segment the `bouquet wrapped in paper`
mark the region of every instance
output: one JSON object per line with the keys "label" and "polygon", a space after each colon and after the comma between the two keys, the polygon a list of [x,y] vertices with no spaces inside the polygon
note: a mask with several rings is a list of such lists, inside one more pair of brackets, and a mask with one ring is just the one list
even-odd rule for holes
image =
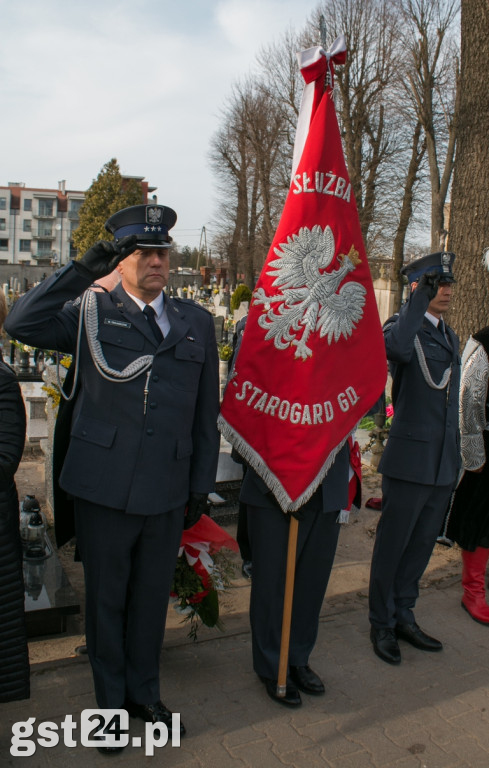
{"label": "bouquet wrapped in paper", "polygon": [[207,515],[203,515],[194,526],[183,532],[171,593],[178,603],[176,608],[191,624],[189,635],[195,639],[199,620],[206,626],[222,628],[219,618],[219,594],[229,586],[234,567],[224,549],[238,551],[237,541]]}

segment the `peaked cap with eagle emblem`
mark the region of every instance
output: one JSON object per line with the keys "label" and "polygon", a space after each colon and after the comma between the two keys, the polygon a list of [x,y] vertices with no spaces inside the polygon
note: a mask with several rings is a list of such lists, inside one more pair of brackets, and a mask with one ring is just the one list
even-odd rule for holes
{"label": "peaked cap with eagle emblem", "polygon": [[440,275],[440,283],[451,283],[456,282],[453,272],[453,263],[455,259],[455,255],[453,252],[443,251],[426,255],[418,259],[412,261],[401,269],[400,273],[408,278],[409,283],[417,282],[422,275],[426,273]]}
{"label": "peaked cap with eagle emblem", "polygon": [[137,205],[128,207],[117,212],[110,217],[105,224],[106,230],[112,233],[116,242],[127,235],[137,235],[137,244],[139,248],[171,248],[172,239],[169,234],[169,230],[173,227],[177,219],[177,213],[170,207],[153,204],[148,205]]}

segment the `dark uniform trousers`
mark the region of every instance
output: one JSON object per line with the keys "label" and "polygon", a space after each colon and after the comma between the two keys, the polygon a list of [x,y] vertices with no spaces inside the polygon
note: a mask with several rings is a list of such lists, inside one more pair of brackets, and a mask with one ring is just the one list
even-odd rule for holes
{"label": "dark uniform trousers", "polygon": [[[250,605],[250,620],[252,632],[253,667],[258,675],[272,679],[277,679],[279,661],[288,539],[290,525],[287,517],[280,509],[248,506],[248,522],[253,564]],[[337,521],[339,511],[327,512],[307,510],[299,524],[296,566],[289,655],[289,664],[296,666],[307,665],[317,638],[319,616],[327,587],[336,551],[340,525]]]}
{"label": "dark uniform trousers", "polygon": [[[97,702],[100,708],[120,708],[127,696],[136,703],[153,703],[160,698],[159,666],[169,595],[183,528],[184,509],[148,516],[127,514],[123,511],[102,506],[80,499],[75,499],[75,517],[78,546],[84,567],[86,584],[86,636],[88,652],[92,668]],[[166,554],[162,552],[163,541]]]}
{"label": "dark uniform trousers", "polygon": [[[335,555],[340,527],[337,521],[339,510],[346,507],[348,498],[349,450],[346,442],[321,484],[312,497],[300,510],[301,516],[299,523],[289,655],[289,663],[294,666],[307,665],[317,637],[319,617]],[[253,667],[258,675],[271,679],[277,679],[280,651],[288,543],[290,525],[288,516],[272,502],[266,484],[249,468],[244,477],[240,498],[247,506],[249,535],[253,567],[250,603],[250,619],[252,635]]]}
{"label": "dark uniform trousers", "polygon": [[392,627],[397,623],[411,623],[415,621],[413,610],[419,594],[418,583],[427,566],[449,502],[453,484],[446,486],[422,485],[392,478],[384,475],[382,481],[382,513],[378,526],[372,560],[369,595],[370,623],[377,629]]}

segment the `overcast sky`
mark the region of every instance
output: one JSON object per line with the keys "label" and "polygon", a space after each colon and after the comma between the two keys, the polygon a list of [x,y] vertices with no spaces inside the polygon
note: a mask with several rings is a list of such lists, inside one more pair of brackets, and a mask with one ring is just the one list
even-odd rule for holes
{"label": "overcast sky", "polygon": [[0,23],[2,42],[0,48],[0,186],[12,182],[24,182],[26,186],[56,188],[63,178],[70,190],[86,190],[106,162],[116,156],[123,174],[144,176],[157,189],[158,201],[175,208],[179,216],[173,234],[180,245],[198,246],[203,225],[212,236],[211,220],[216,206],[214,181],[208,165],[209,140],[219,124],[219,113],[233,82],[251,72],[259,46],[276,41],[290,25],[301,29],[319,0],[85,0],[76,3],[72,0],[0,0]]}

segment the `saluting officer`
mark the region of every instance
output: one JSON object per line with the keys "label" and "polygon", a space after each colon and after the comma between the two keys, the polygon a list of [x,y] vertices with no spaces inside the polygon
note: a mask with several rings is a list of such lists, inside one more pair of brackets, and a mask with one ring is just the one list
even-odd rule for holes
{"label": "saluting officer", "polygon": [[[73,261],[16,301],[5,326],[11,336],[35,347],[54,349],[75,355],[79,388],[73,412],[69,445],[59,481],[61,488],[74,497],[77,541],[85,571],[87,648],[92,667],[97,701],[100,708],[126,708],[130,715],[171,726],[171,713],[160,701],[159,666],[169,595],[183,527],[194,525],[206,507],[208,493],[214,488],[219,446],[216,422],[219,406],[217,346],[211,314],[191,300],[168,298],[163,291],[169,276],[170,229],[176,222],[176,212],[163,205],[136,205],[111,215],[105,226],[114,236],[114,242],[98,242],[78,261]],[[88,290],[93,282],[117,269],[122,280],[110,293]]]}
{"label": "saluting officer", "polygon": [[387,443],[379,467],[382,476],[382,512],[377,529],[371,568],[369,596],[369,614],[374,652],[391,665],[400,663],[399,638],[422,650],[437,651],[442,650],[442,643],[423,632],[416,623],[413,610],[419,592],[418,584],[431,556],[460,468],[458,417],[458,400],[460,377],[459,341],[453,330],[445,326],[442,315],[449,307],[454,279],[452,270],[455,254],[448,252],[438,252],[413,261],[402,270],[411,285],[411,295],[398,314],[388,319],[384,326],[385,345],[393,380],[392,393],[394,416]]}

